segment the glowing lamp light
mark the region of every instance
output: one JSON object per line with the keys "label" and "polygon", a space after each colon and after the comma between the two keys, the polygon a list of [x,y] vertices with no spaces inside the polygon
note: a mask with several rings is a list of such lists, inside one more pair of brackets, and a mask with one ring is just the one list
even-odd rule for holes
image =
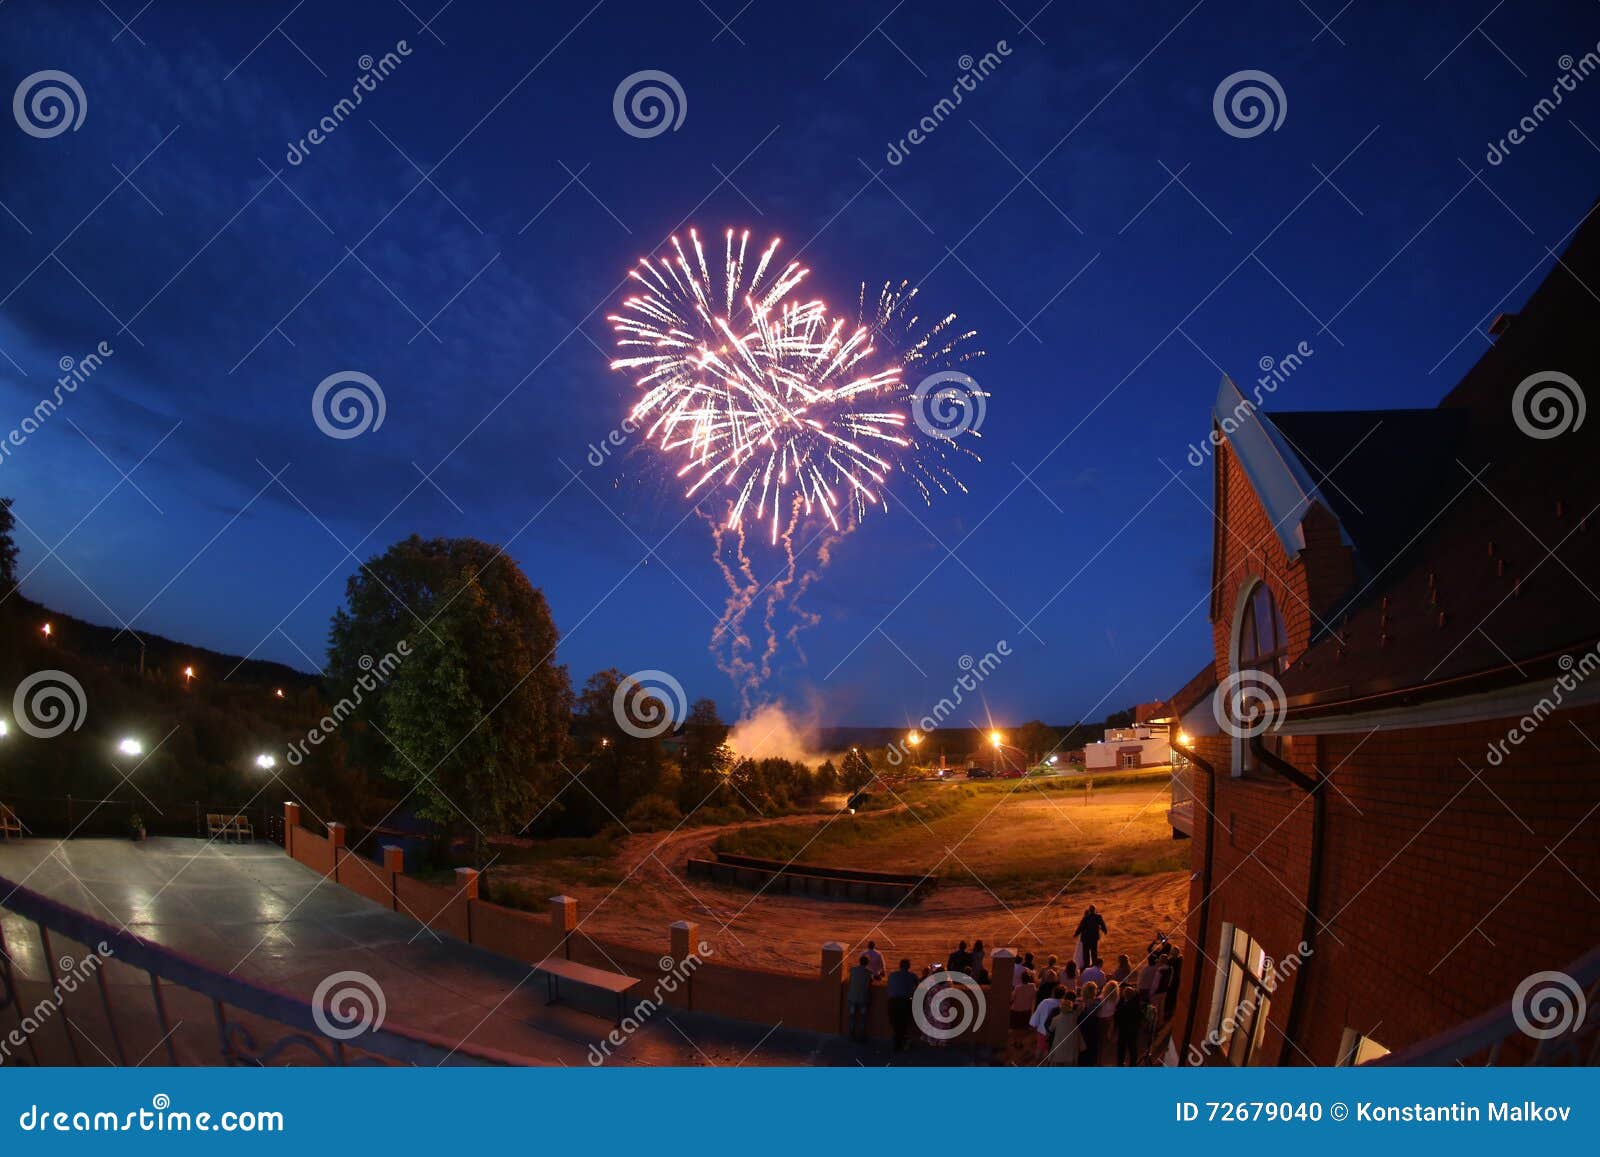
{"label": "glowing lamp light", "polygon": [[913,747],[919,745],[923,738],[917,731],[913,731],[907,734],[907,743]]}
{"label": "glowing lamp light", "polygon": [[1186,731],[1180,731],[1177,738],[1179,744],[1186,747],[1190,745],[1192,738]]}
{"label": "glowing lamp light", "polygon": [[998,731],[990,732],[989,739],[994,747],[999,748],[1002,743],[1002,736]]}
{"label": "glowing lamp light", "polygon": [[4,738],[8,733],[7,725],[3,719],[0,719],[0,738]]}
{"label": "glowing lamp light", "polygon": [[193,666],[186,666],[183,670],[183,674],[186,681],[192,680],[195,674]]}
{"label": "glowing lamp light", "polygon": [[140,741],[131,737],[121,739],[118,745],[118,751],[123,754],[129,756],[140,756],[143,752],[143,747]]}
{"label": "glowing lamp light", "polygon": [[274,696],[280,699],[284,698],[284,691],[280,688],[274,690]]}
{"label": "glowing lamp light", "polygon": [[270,770],[275,766],[276,762],[275,758],[269,754],[263,753],[256,756],[254,762],[257,767],[264,770]]}
{"label": "glowing lamp light", "polygon": [[47,638],[51,636],[53,631],[52,623],[46,622],[41,627],[42,634]]}

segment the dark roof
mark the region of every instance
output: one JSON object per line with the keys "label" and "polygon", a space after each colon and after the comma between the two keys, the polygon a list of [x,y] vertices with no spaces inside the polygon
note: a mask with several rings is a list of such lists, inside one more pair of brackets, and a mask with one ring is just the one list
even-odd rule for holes
{"label": "dark roof", "polygon": [[1165,714],[1174,719],[1180,719],[1198,704],[1211,696],[1218,685],[1214,662],[1208,660],[1204,667],[1199,671],[1178,691],[1171,696],[1165,705]]}
{"label": "dark roof", "polygon": [[[1282,679],[1293,709],[1391,705],[1539,678],[1561,655],[1594,645],[1600,626],[1600,417],[1580,421],[1590,393],[1600,395],[1600,300],[1588,286],[1600,286],[1600,216],[1592,211],[1508,329],[1434,411],[1275,415],[1272,421],[1299,447],[1315,477],[1376,424],[1372,437],[1337,472],[1322,494],[1344,524],[1361,560],[1357,589]],[[1514,413],[1517,389],[1528,377],[1555,371],[1576,381],[1564,434],[1541,438],[1527,434],[1530,390]]]}
{"label": "dark roof", "polygon": [[1425,528],[1427,521],[1458,487],[1456,459],[1463,455],[1467,423],[1461,411],[1431,410],[1272,413],[1267,415],[1318,484],[1322,497],[1349,535],[1364,580],[1382,572]]}

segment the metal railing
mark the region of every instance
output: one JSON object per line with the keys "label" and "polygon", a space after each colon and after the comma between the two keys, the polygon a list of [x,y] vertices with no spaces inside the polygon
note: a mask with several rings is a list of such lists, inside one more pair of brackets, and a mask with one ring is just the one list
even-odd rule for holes
{"label": "metal railing", "polygon": [[1600,1063],[1600,947],[1596,947],[1558,973],[1550,973],[1542,1004],[1539,990],[1533,990],[1520,1008],[1515,999],[1439,1035],[1374,1060],[1369,1065],[1466,1065],[1593,1066]]}
{"label": "metal railing", "polygon": [[[539,1063],[531,1058],[455,1042],[428,1032],[383,1023],[352,1034],[307,1000],[218,970],[0,877],[0,1025],[14,1019],[16,1030],[4,1032],[0,1063],[131,1065],[160,1056],[159,1064],[190,1065],[324,1064],[329,1065],[523,1065]],[[6,941],[7,915],[12,932],[27,921],[37,935],[41,979],[24,979],[21,966],[33,953]],[[88,948],[79,962],[59,951],[70,943]]]}

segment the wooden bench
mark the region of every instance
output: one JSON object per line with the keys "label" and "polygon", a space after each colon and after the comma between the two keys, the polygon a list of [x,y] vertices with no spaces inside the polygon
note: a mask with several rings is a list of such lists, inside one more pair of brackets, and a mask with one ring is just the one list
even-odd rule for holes
{"label": "wooden bench", "polygon": [[559,958],[551,958],[540,962],[536,969],[546,974],[547,982],[547,1005],[559,1002],[559,981],[565,979],[577,984],[613,993],[617,1000],[617,1013],[616,1024],[620,1026],[624,1017],[626,993],[639,983],[639,979]]}
{"label": "wooden bench", "polygon": [[21,838],[23,833],[22,825],[15,813],[9,805],[0,804],[0,839],[15,838]]}
{"label": "wooden bench", "polygon": [[206,820],[209,838],[214,840],[220,838],[226,843],[231,838],[241,843],[254,840],[253,829],[249,818],[243,814],[229,815],[222,813],[207,813]]}

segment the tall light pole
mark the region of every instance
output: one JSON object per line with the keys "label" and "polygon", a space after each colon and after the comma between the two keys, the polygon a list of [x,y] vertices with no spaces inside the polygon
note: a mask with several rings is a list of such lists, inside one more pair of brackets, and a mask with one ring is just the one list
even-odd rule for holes
{"label": "tall light pole", "polygon": [[998,776],[999,767],[1000,751],[1002,744],[1002,735],[997,731],[992,731],[989,736],[990,742],[993,749],[993,773]]}

